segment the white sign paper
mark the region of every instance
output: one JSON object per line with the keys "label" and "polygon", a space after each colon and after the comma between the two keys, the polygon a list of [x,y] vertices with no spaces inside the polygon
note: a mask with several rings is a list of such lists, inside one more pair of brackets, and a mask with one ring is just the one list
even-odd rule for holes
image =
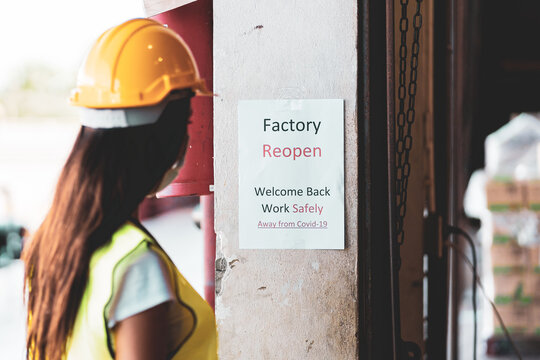
{"label": "white sign paper", "polygon": [[342,99],[326,99],[322,100],[244,100],[239,102],[238,109],[239,181],[239,247],[245,249],[344,249],[344,103]]}

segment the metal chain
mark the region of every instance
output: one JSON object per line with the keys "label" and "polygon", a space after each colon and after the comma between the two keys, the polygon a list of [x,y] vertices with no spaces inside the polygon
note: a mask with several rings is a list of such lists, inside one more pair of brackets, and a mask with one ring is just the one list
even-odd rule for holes
{"label": "metal chain", "polygon": [[[404,241],[404,220],[406,212],[407,192],[408,183],[411,167],[409,159],[413,141],[412,134],[412,125],[415,120],[415,100],[417,89],[417,76],[419,49],[420,49],[419,43],[420,29],[422,25],[422,16],[420,12],[422,0],[416,0],[416,11],[412,21],[413,29],[413,38],[410,59],[410,76],[408,86],[406,83],[407,61],[407,34],[409,26],[409,21],[407,15],[407,9],[409,0],[400,0],[401,8],[401,18],[399,24],[401,39],[399,50],[399,66],[398,109],[397,118],[396,161],[396,198],[397,218],[396,231],[398,244],[402,245]],[[408,98],[407,110],[405,108],[407,94]]]}

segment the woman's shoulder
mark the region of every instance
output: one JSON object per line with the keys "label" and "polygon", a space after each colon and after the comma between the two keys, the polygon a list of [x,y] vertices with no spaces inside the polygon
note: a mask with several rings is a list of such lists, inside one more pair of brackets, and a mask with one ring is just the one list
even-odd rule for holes
{"label": "woman's shoulder", "polygon": [[156,275],[161,275],[162,273],[168,277],[168,272],[163,258],[151,247],[146,246],[140,251],[131,253],[125,256],[121,261],[122,274],[119,274],[125,278],[134,275],[142,279]]}
{"label": "woman's shoulder", "polygon": [[120,265],[115,269],[113,291],[108,322],[109,327],[112,328],[117,322],[165,302],[174,299],[174,295],[171,284],[171,280],[164,261],[160,255],[151,248],[147,248],[142,251],[130,254],[123,259]]}
{"label": "woman's shoulder", "polygon": [[144,251],[154,241],[151,235],[148,234],[131,221],[127,221],[112,234],[111,239],[108,243],[94,252],[91,262],[95,265],[102,264],[107,267],[116,266],[117,263],[133,253]]}
{"label": "woman's shoulder", "polygon": [[112,236],[111,244],[119,244],[122,246],[135,246],[139,245],[143,241],[150,243],[155,242],[153,237],[144,227],[139,221],[128,220],[114,232]]}

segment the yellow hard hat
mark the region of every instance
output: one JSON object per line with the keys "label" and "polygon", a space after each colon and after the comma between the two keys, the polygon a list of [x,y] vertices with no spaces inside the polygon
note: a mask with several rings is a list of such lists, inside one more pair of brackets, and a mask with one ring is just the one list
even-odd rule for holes
{"label": "yellow hard hat", "polygon": [[190,50],[180,36],[160,23],[150,19],[133,19],[108,30],[100,36],[89,52],[79,72],[77,86],[72,92],[70,103],[77,106],[99,109],[109,109],[151,106],[160,103],[172,90],[189,89],[200,95],[212,95],[206,88],[204,80],[200,78],[195,60]]}

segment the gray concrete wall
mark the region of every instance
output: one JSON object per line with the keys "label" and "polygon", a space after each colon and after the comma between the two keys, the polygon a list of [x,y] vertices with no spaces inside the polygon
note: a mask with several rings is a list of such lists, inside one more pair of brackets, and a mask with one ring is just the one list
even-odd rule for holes
{"label": "gray concrete wall", "polygon": [[[345,0],[317,0],[307,1],[285,0],[215,0],[214,5],[214,90],[219,96],[214,99],[215,191],[215,222],[218,264],[216,305],[221,359],[340,359],[356,359],[357,305],[357,172],[357,116],[356,112],[357,64],[357,1]],[[325,98],[345,98],[345,162],[346,250],[239,250],[238,245],[238,199],[237,102],[242,99],[281,99],[286,98],[310,99]]]}

